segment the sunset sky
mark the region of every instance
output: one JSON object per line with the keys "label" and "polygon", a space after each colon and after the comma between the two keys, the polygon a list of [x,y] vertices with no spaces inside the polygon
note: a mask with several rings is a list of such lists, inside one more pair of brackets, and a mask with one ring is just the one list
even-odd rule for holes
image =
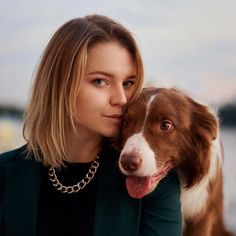
{"label": "sunset sky", "polygon": [[236,0],[191,0],[187,1],[181,0],[102,0],[85,1],[79,0],[43,0],[39,1],[33,0],[10,0],[1,2],[0,19],[1,36],[0,41],[0,104],[5,103],[15,105],[24,106],[27,100],[33,71],[47,42],[54,31],[64,22],[73,18],[95,13],[109,16],[125,25],[134,33],[142,52],[145,68],[146,85],[165,86],[174,86],[184,90],[195,97],[210,103],[219,105],[236,100]]}

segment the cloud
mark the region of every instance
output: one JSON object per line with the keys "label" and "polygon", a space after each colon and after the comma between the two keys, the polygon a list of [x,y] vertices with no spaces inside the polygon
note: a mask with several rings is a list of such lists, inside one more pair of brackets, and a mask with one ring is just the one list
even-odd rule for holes
{"label": "cloud", "polygon": [[[230,99],[236,91],[234,85],[236,81],[231,79],[236,77],[236,33],[235,29],[236,19],[235,14],[236,0],[210,0],[188,1],[180,0],[160,1],[152,0],[148,1],[124,0],[103,0],[90,2],[73,0],[69,2],[64,0],[38,1],[23,0],[19,1],[14,0],[2,3],[0,11],[0,24],[2,31],[0,42],[0,82],[5,85],[0,87],[0,102],[3,98],[15,101],[25,101],[26,97],[23,93],[28,89],[32,72],[48,40],[54,31],[63,23],[72,18],[94,13],[107,15],[121,22],[136,34],[144,59],[147,83],[154,83],[158,85],[174,85],[216,101],[214,94],[210,90],[210,86],[205,84],[217,75],[219,84],[227,84],[231,92],[227,96],[218,91],[218,102]],[[7,95],[3,90],[9,90],[15,82],[20,92]]]}
{"label": "cloud", "polygon": [[[226,77],[225,74],[215,74],[214,72],[210,74],[206,74],[203,78],[202,76],[201,80],[203,87],[202,93],[198,94],[201,96],[204,96],[205,98],[206,99],[212,103],[217,104],[227,103],[232,101],[232,98],[236,103],[236,89],[235,76],[233,77]],[[228,81],[225,84],[224,81]]]}

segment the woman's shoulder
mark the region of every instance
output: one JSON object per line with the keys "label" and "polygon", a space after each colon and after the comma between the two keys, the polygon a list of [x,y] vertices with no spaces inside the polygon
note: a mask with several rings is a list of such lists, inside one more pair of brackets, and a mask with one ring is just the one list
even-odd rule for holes
{"label": "woman's shoulder", "polygon": [[178,176],[176,171],[172,169],[164,179],[162,179],[153,192],[146,197],[144,199],[148,201],[152,201],[153,199],[157,199],[165,201],[169,201],[166,199],[172,199],[173,202],[178,201],[179,203],[180,195],[180,185]]}
{"label": "woman's shoulder", "polygon": [[159,190],[162,195],[164,191],[166,193],[170,193],[177,192],[179,195],[180,193],[180,185],[178,175],[176,170],[171,170],[165,178],[161,181],[160,180],[159,186]]}
{"label": "woman's shoulder", "polygon": [[27,154],[27,148],[25,144],[24,146],[23,146],[19,148],[8,151],[0,154],[0,166],[4,166],[6,164],[11,163],[20,159],[25,159]]}
{"label": "woman's shoulder", "polygon": [[178,175],[176,171],[177,170],[171,170],[165,178],[163,178],[163,179],[160,183],[160,187],[162,188],[166,188],[167,186],[167,188],[176,186],[179,187],[179,180]]}

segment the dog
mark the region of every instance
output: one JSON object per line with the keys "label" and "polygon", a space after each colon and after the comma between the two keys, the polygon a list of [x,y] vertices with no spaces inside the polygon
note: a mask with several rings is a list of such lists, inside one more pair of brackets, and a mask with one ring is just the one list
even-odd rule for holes
{"label": "dog", "polygon": [[126,176],[126,185],[129,195],[134,198],[141,198],[150,193],[157,187],[159,182],[173,169],[177,171],[179,178],[181,190],[181,202],[183,221],[183,235],[192,236],[197,236],[202,235],[206,236],[221,235],[219,236],[232,235],[225,228],[223,220],[222,165],[223,157],[223,153],[219,135],[219,122],[216,114],[210,110],[209,106],[206,106],[197,102],[183,92],[173,88],[169,89],[165,88],[145,88],[133,104],[129,105],[127,110],[124,115],[120,134],[122,150],[119,159],[119,167],[121,171]]}

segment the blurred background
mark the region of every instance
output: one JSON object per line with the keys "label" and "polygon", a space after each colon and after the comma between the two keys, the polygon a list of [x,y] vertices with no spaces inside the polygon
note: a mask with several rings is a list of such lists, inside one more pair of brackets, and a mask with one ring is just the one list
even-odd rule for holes
{"label": "blurred background", "polygon": [[22,136],[23,114],[28,98],[32,80],[32,74],[44,48],[52,34],[60,25],[72,18],[97,13],[109,16],[119,21],[127,27],[134,33],[142,52],[145,68],[145,86],[153,86],[176,87],[182,89],[190,95],[218,109],[221,125],[221,135],[225,153],[224,166],[225,216],[228,227],[236,233],[236,193],[235,189],[236,177],[236,98],[236,4],[236,0],[200,0],[196,1],[172,0],[165,1],[149,0],[102,0],[92,1],[72,0],[68,1],[64,0],[11,0],[1,1],[0,16],[0,27],[1,31],[0,44],[0,153],[22,145],[24,141]]}

